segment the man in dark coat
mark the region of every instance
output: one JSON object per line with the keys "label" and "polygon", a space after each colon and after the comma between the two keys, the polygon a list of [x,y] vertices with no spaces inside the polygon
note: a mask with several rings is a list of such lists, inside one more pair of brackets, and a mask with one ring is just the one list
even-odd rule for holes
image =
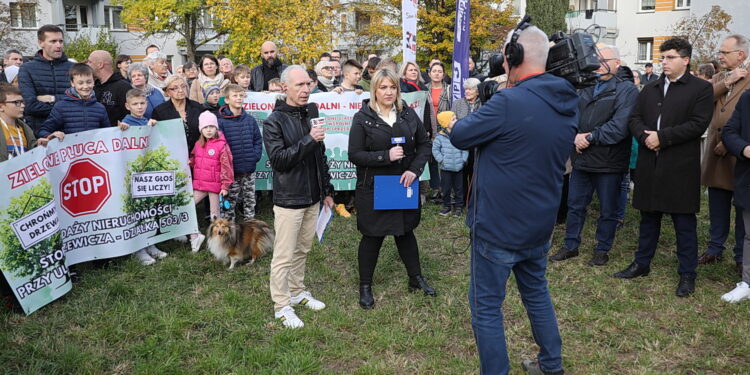
{"label": "man in dark coat", "polygon": [[273,202],[275,237],[270,276],[270,288],[276,316],[286,328],[301,328],[304,324],[295,313],[294,306],[304,306],[313,310],[322,310],[326,304],[314,298],[305,288],[304,282],[307,254],[311,249],[317,221],[322,202],[330,210],[333,206],[333,187],[330,181],[324,143],[325,131],[322,126],[312,126],[311,121],[319,116],[317,106],[313,103],[308,103],[312,81],[304,67],[294,64],[281,73],[281,82],[286,94],[285,100],[278,100],[274,110],[264,122],[263,139],[273,173]]}
{"label": "man in dark coat", "polygon": [[49,115],[55,102],[62,100],[65,96],[65,91],[71,87],[69,72],[74,63],[69,61],[63,50],[64,43],[63,32],[59,27],[52,25],[43,25],[37,32],[38,42],[40,49],[32,60],[22,65],[19,72],[18,82],[26,105],[24,112],[26,123],[36,132]]}
{"label": "man in dark coat", "polygon": [[88,59],[88,64],[94,71],[96,81],[94,89],[98,101],[105,106],[110,122],[111,126],[117,126],[119,122],[129,113],[125,106],[127,93],[132,87],[119,72],[113,72],[113,60],[109,52],[101,50],[92,51]]}
{"label": "man in dark coat", "polygon": [[595,237],[597,242],[593,255],[588,264],[592,266],[603,266],[609,261],[608,253],[612,246],[618,222],[617,216],[620,205],[622,180],[629,167],[631,140],[628,124],[628,118],[638,96],[638,91],[632,82],[616,77],[620,65],[619,52],[615,46],[604,46],[599,49],[600,53],[601,67],[595,72],[601,75],[596,85],[580,91],[578,134],[575,139],[575,149],[571,154],[573,168],[569,183],[568,208],[564,246],[555,254],[549,257],[550,261],[561,261],[579,255],[579,247],[581,243],[581,234],[585,220],[587,207],[595,191],[600,203],[600,210]]}
{"label": "man in dark coat", "polygon": [[677,296],[684,297],[694,293],[697,262],[697,248],[696,217],[700,204],[700,141],[713,115],[713,91],[710,83],[689,74],[692,46],[682,38],[673,38],[661,45],[663,74],[656,83],[648,84],[641,92],[629,122],[630,131],[639,144],[633,199],[633,206],[641,211],[640,238],[634,261],[624,270],[613,275],[622,278],[631,278],[649,275],[651,261],[656,251],[663,214],[670,214],[675,227],[680,279],[676,291]]}
{"label": "man in dark coat", "polygon": [[276,45],[270,41],[265,41],[261,47],[261,53],[262,63],[254,67],[251,71],[251,90],[258,92],[268,90],[268,82],[275,78],[280,78],[281,73],[287,66],[283,64],[278,57],[278,53]]}
{"label": "man in dark coat", "polygon": [[653,72],[653,64],[649,62],[650,63],[646,63],[644,67],[645,71],[643,75],[642,74],[641,82],[644,86],[649,83],[657,81],[659,79],[659,75],[658,75]]}

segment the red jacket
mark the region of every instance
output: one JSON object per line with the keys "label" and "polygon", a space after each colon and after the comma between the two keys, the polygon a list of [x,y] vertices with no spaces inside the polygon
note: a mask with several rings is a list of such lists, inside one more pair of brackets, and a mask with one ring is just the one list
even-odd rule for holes
{"label": "red jacket", "polygon": [[191,153],[190,164],[193,169],[193,189],[196,190],[218,193],[222,190],[229,190],[230,185],[234,182],[234,177],[232,155],[229,147],[223,134],[219,132],[219,138],[210,139],[201,147],[199,140],[195,145]]}

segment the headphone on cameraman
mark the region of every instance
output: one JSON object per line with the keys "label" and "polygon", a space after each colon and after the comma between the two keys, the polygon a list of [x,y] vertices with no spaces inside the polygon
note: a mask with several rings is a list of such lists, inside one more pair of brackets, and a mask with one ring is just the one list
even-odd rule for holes
{"label": "headphone on cameraman", "polygon": [[531,18],[529,15],[525,15],[524,17],[514,30],[509,43],[505,47],[504,54],[509,68],[513,68],[522,64],[524,57],[524,50],[522,45],[518,43],[520,32],[531,26]]}

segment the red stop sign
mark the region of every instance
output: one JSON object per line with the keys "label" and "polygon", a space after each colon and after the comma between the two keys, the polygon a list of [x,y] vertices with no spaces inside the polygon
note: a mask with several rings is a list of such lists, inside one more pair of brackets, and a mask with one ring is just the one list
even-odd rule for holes
{"label": "red stop sign", "polygon": [[87,214],[97,213],[104,205],[111,196],[111,190],[108,172],[103,168],[91,160],[87,158],[78,160],[70,164],[69,168],[60,185],[60,195],[62,208],[72,216],[75,217]]}

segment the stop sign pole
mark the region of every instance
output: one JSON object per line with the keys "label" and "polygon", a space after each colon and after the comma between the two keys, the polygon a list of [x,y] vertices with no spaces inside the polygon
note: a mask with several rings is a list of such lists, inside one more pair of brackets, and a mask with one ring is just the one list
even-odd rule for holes
{"label": "stop sign pole", "polygon": [[59,196],[62,208],[73,217],[95,213],[99,212],[111,196],[111,189],[109,175],[106,169],[102,167],[90,159],[86,158],[77,160],[70,164],[67,172],[60,184]]}

